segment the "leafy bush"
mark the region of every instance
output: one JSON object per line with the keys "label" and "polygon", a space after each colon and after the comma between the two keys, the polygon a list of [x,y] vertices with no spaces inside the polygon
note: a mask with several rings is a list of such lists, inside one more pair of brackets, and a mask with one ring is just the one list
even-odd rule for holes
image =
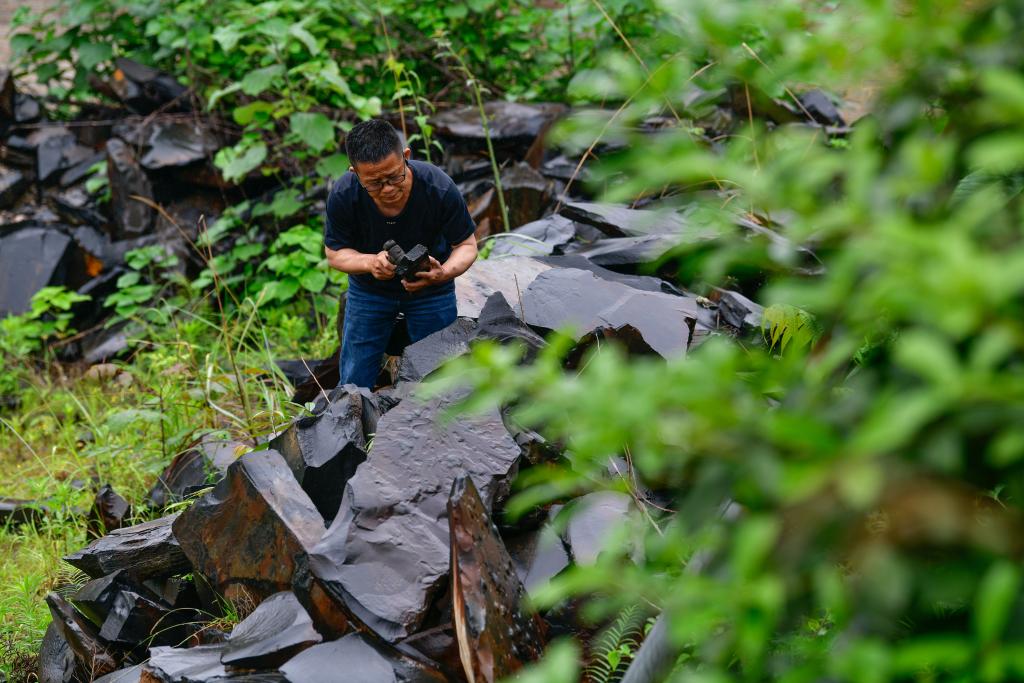
{"label": "leafy bush", "polygon": [[[907,3],[666,1],[652,41],[677,45],[671,59],[643,64],[625,48],[574,82],[574,93],[628,103],[617,116],[610,111],[563,126],[563,140],[584,147],[600,134],[628,143],[626,151],[605,155],[595,174],[613,200],[660,194],[703,205],[701,216],[713,216],[723,239],[678,251],[686,270],[715,285],[751,268],[767,275],[755,297],[769,305],[767,344],[744,345],[714,337],[686,357],[667,362],[627,358],[606,346],[570,373],[562,372],[562,341],[525,369],[511,350],[484,345],[451,371],[451,380],[475,386],[470,405],[513,402],[520,420],[565,443],[573,456],[564,467],[527,478],[514,508],[606,486],[629,486],[641,501],[652,490],[674,513],[650,506],[595,565],[562,576],[542,598],[548,605],[572,593],[599,596],[608,610],[644,600],[660,606],[671,621],[670,637],[682,657],[672,681],[1009,681],[1024,678],[1024,604],[1021,583],[1024,483],[1024,243],[1020,175],[1024,167],[1024,3]],[[831,144],[823,128],[766,124],[768,96],[782,97],[795,108],[795,83],[815,83],[842,90],[867,79],[878,92],[869,117],[857,123],[843,144]],[[739,93],[740,123],[729,137],[710,143],[692,130],[703,112],[691,87]],[[797,273],[799,252],[780,243],[757,248],[734,228],[736,211],[774,221],[791,243],[812,245],[825,268],[816,278]],[[638,120],[671,104],[682,122],[654,134],[636,132]],[[607,481],[607,457],[618,452],[630,462],[638,484]],[[633,563],[624,543],[642,537],[645,562]]]}

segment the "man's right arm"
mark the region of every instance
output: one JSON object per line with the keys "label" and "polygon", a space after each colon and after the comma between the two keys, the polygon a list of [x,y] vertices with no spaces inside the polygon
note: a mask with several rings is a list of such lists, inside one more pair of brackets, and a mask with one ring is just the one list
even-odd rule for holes
{"label": "man's right arm", "polygon": [[351,275],[368,273],[378,280],[388,280],[393,278],[395,273],[395,266],[388,260],[386,251],[382,251],[377,254],[365,254],[351,248],[343,248],[335,251],[329,247],[325,246],[325,253],[329,266]]}

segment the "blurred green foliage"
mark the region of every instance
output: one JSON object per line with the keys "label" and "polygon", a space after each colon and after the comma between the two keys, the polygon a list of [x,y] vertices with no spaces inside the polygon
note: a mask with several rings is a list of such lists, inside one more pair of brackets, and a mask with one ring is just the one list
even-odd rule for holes
{"label": "blurred green foliage", "polygon": [[[617,49],[574,80],[570,91],[583,101],[627,102],[621,111],[588,112],[561,127],[561,140],[582,150],[598,136],[627,143],[621,151],[604,154],[593,172],[611,200],[666,193],[670,203],[696,204],[722,237],[680,248],[675,257],[693,284],[721,285],[753,269],[764,275],[749,293],[769,307],[763,343],[743,344],[719,336],[673,362],[630,357],[606,344],[569,372],[562,368],[569,341],[558,340],[529,367],[511,349],[483,345],[449,371],[449,380],[476,387],[467,407],[512,403],[519,420],[568,446],[565,466],[524,475],[515,511],[596,488],[627,487],[645,508],[595,565],[560,576],[540,598],[545,605],[586,593],[608,614],[631,603],[652,602],[667,613],[681,658],[672,681],[1007,681],[1024,679],[1024,603],[1020,589],[1024,531],[1024,206],[1020,194],[1024,154],[1024,2],[738,2],[665,0],[649,44],[668,48],[655,57]],[[868,115],[837,145],[822,128],[771,124],[761,105],[768,96],[793,102],[808,82],[841,92],[869,84],[877,93]],[[751,114],[729,138],[709,141],[701,135],[702,99],[696,90],[740,92]],[[735,227],[736,212],[773,218],[783,237],[814,249],[824,268],[816,277],[798,271],[800,253],[778,242],[752,249],[753,239]],[[654,112],[671,117],[670,104],[681,123],[642,133],[639,122]],[[608,459],[626,457],[636,479],[608,479]],[[631,560],[639,538],[644,562]]]}

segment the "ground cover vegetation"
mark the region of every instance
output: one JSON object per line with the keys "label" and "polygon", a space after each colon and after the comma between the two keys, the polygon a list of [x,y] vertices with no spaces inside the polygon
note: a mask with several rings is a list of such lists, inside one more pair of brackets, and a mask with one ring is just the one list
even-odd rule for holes
{"label": "ground cover vegetation", "polygon": [[[96,478],[139,500],[161,466],[201,430],[224,430],[239,438],[264,435],[296,414],[269,359],[278,354],[318,356],[332,349],[332,302],[345,280],[326,273],[319,252],[319,217],[304,215],[303,191],[344,168],[337,134],[358,117],[401,107],[423,153],[432,149],[424,112],[443,99],[471,103],[475,86],[497,96],[603,104],[562,122],[554,139],[580,153],[599,141],[624,143],[589,169],[610,200],[660,195],[719,230],[724,239],[681,246],[668,262],[692,288],[742,280],[769,309],[763,345],[713,338],[688,357],[668,362],[630,358],[606,345],[570,372],[562,366],[569,343],[553,343],[531,367],[520,366],[516,349],[480,344],[443,379],[475,386],[467,410],[498,402],[518,405],[518,418],[569,448],[565,464],[536,469],[518,481],[512,513],[603,486],[631,491],[643,511],[592,567],[575,569],[554,581],[541,602],[588,594],[591,608],[618,617],[585,659],[572,641],[554,646],[528,680],[577,680],[582,672],[593,681],[618,677],[652,627],[646,613],[663,613],[677,681],[1000,681],[1024,677],[1021,590],[1022,351],[1024,107],[1024,3],[888,2],[577,2],[555,8],[515,2],[337,4],[328,2],[102,2],[68,3],[59,19],[22,14],[12,43],[23,71],[50,85],[51,105],[72,111],[92,72],[109,70],[112,56],[136,56],[181,76],[232,126],[238,142],[216,160],[229,178],[262,168],[280,187],[273,199],[233,208],[203,235],[208,244],[229,232],[250,234],[191,283],[178,280],[159,253],[139,254],[111,305],[139,325],[137,350],[112,381],[89,380],[53,361],[53,342],[68,335],[69,292],[44,291],[30,313],[3,321],[1,381],[20,406],[0,413],[0,484],[6,494],[48,499],[58,514],[3,532],[0,601],[9,668],[35,646],[49,618],[41,593],[70,580],[58,558],[85,541],[85,521],[76,512],[91,496],[76,483]],[[806,83],[840,90],[867,81],[879,91],[871,113],[847,134],[762,123],[772,97],[793,104]],[[750,114],[743,132],[726,139],[707,139],[700,127],[702,96],[723,88],[737,94]],[[793,271],[799,252],[748,241],[734,229],[736,214],[764,217],[793,243],[811,246],[823,266],[813,276]],[[628,477],[607,478],[607,462],[615,454],[629,463]],[[671,122],[653,135],[637,124],[654,112]],[[252,219],[269,215],[280,229],[268,241]],[[463,60],[435,59],[446,48]]]}

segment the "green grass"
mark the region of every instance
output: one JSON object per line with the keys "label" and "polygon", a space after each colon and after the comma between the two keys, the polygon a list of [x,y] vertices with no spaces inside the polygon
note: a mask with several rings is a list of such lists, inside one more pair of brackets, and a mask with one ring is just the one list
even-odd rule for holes
{"label": "green grass", "polygon": [[[36,367],[22,359],[5,358],[2,372],[15,373],[21,385],[19,409],[0,412],[0,495],[44,501],[52,510],[41,523],[0,529],[0,670],[11,676],[37,649],[50,617],[43,598],[48,591],[83,581],[61,558],[89,542],[84,519],[98,485],[109,484],[130,502],[138,506],[166,464],[202,434],[211,432],[248,443],[280,430],[304,408],[288,402],[291,389],[273,366],[274,358],[326,356],[336,343],[333,325],[297,326],[318,332],[296,335],[295,316],[244,305],[218,319],[208,310],[179,311],[169,325],[148,325],[145,341],[138,342],[128,360],[117,362],[118,375],[104,379],[89,378],[84,367],[42,361]],[[160,510],[141,510],[136,521],[159,516]]]}

